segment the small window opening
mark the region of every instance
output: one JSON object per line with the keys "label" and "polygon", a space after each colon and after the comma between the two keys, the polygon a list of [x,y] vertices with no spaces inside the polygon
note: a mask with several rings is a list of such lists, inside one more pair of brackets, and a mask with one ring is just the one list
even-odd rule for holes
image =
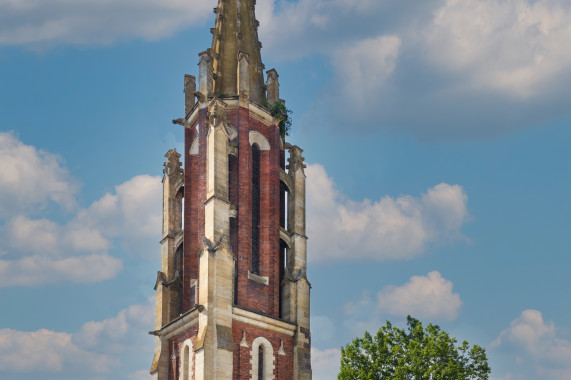
{"label": "small window opening", "polygon": [[258,349],[258,380],[264,380],[264,349],[262,345],[260,345]]}

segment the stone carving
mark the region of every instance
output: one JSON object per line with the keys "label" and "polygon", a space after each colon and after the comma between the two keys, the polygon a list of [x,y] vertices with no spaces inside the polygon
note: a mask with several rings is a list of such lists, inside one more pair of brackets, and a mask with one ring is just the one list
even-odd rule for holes
{"label": "stone carving", "polygon": [[167,159],[165,163],[163,164],[165,168],[162,172],[168,176],[177,175],[182,175],[183,173],[182,164],[180,160],[181,155],[175,149],[171,149],[173,150],[169,150],[165,156]]}
{"label": "stone carving", "polygon": [[289,166],[288,164],[286,168],[289,169],[290,173],[296,172],[296,171],[301,169],[303,174],[305,175],[304,170],[307,167],[304,163],[305,159],[302,155],[303,150],[297,146],[294,146],[289,149],[290,156],[288,159]]}
{"label": "stone carving", "polygon": [[243,333],[242,338],[240,342],[240,346],[243,347],[249,348],[250,347],[248,343],[247,342],[246,335],[246,331],[243,331]]}
{"label": "stone carving", "polygon": [[278,352],[279,355],[286,356],[286,351],[285,353],[284,347],[283,340],[280,340],[280,346]]}
{"label": "stone carving", "polygon": [[172,123],[176,125],[180,125],[185,127],[189,127],[189,125],[186,119],[183,118],[180,118],[172,120]]}
{"label": "stone carving", "polygon": [[236,138],[238,134],[235,128],[234,128],[228,124],[227,119],[226,111],[225,109],[226,105],[222,102],[216,99],[215,99],[209,108],[208,117],[208,124],[213,127],[216,128],[222,127],[224,132],[230,141],[232,141]]}
{"label": "stone carving", "polygon": [[[227,236],[224,236],[215,244],[209,240],[205,235],[202,240],[203,246],[210,254],[216,254],[214,253],[223,247],[225,248],[232,253],[231,246]],[[201,254],[203,251],[202,249]]]}

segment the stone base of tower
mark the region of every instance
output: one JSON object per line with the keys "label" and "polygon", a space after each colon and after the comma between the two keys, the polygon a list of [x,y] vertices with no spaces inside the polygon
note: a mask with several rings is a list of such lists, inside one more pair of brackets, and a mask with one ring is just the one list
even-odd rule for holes
{"label": "stone base of tower", "polygon": [[[311,379],[311,369],[294,365],[300,362],[299,358],[309,354],[309,350],[302,352],[303,348],[295,347],[295,342],[301,339],[305,341],[305,336],[298,326],[273,318],[236,307],[232,307],[232,327],[229,332],[224,327],[208,329],[203,333],[199,327],[199,319],[206,310],[196,307],[172,322],[156,333],[160,344],[159,354],[162,358],[155,357],[156,364],[151,374],[153,380],[225,380],[230,379],[241,380],[258,379],[259,371],[263,371],[263,380]],[[215,339],[214,350],[205,350],[204,341],[209,338]],[[161,358],[164,368],[159,373],[158,366]],[[262,346],[263,358],[260,363],[260,347]],[[212,333],[211,337],[204,336]]]}

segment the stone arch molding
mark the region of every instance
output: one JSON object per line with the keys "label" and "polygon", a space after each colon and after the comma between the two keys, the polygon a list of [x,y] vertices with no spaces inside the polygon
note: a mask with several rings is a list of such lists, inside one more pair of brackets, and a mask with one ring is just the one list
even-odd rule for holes
{"label": "stone arch molding", "polygon": [[191,340],[187,338],[184,342],[181,348],[180,355],[181,355],[179,375],[179,380],[191,380],[193,377],[193,345]]}
{"label": "stone arch molding", "polygon": [[249,141],[250,145],[252,145],[257,144],[259,147],[261,151],[265,151],[270,150],[270,145],[268,141],[260,132],[254,131],[250,131],[249,134]]}
{"label": "stone arch molding", "polygon": [[257,337],[253,342],[251,348],[251,363],[250,380],[258,380],[258,350],[261,345],[264,350],[264,361],[265,365],[264,372],[264,380],[274,380],[275,359],[274,352],[272,345],[266,338],[262,337]]}

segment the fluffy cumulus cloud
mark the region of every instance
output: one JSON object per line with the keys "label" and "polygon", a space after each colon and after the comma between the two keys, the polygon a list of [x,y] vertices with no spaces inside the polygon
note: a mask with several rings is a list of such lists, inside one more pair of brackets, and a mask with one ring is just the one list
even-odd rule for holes
{"label": "fluffy cumulus cloud", "polygon": [[346,330],[355,336],[360,336],[366,331],[375,332],[380,328],[379,321],[386,320],[390,316],[402,320],[408,315],[418,318],[428,323],[451,321],[457,319],[463,303],[458,293],[453,292],[453,282],[444,278],[437,270],[424,275],[412,276],[409,281],[399,286],[389,285],[382,288],[375,294],[369,290],[364,290],[361,295],[343,306],[345,317],[343,324]]}
{"label": "fluffy cumulus cloud", "polygon": [[433,243],[445,243],[462,237],[461,228],[467,217],[467,195],[459,185],[440,184],[430,189],[420,197],[404,196],[393,198],[387,196],[375,201],[365,200],[358,202],[349,199],[336,189],[332,180],[320,164],[312,164],[307,167],[306,171],[308,178],[307,200],[308,208],[308,224],[312,254],[308,259],[315,260],[345,259],[349,257],[353,260],[365,259],[378,260],[410,259],[422,255],[427,245]]}
{"label": "fluffy cumulus cloud", "polygon": [[124,0],[120,1],[86,0],[79,2],[71,2],[67,0],[9,0],[0,2],[0,45],[19,45],[39,49],[61,44],[82,45],[98,45],[133,39],[154,40],[171,35],[176,32],[199,22],[203,22],[215,4],[214,2],[199,0]]}
{"label": "fluffy cumulus cloud", "polygon": [[157,226],[162,226],[162,186],[160,177],[145,175],[137,176],[122,184],[116,186],[114,193],[108,193],[85,210],[80,210],[75,219],[68,223],[67,227],[76,237],[82,237],[75,244],[80,247],[83,241],[90,241],[96,245],[100,243],[98,236],[103,236],[108,239],[119,238],[124,246],[132,253],[140,257],[148,257],[156,251],[152,248],[158,242],[160,230]]}
{"label": "fluffy cumulus cloud", "polygon": [[434,271],[425,276],[412,276],[408,282],[401,286],[387,286],[380,291],[377,296],[378,305],[379,309],[388,314],[399,316],[413,315],[422,318],[452,320],[457,318],[462,302],[458,293],[453,293],[453,283],[443,278],[439,272]]}
{"label": "fluffy cumulus cloud", "polygon": [[0,287],[21,286],[35,286],[39,285],[63,282],[84,283],[92,283],[107,280],[115,277],[122,269],[122,261],[105,253],[100,254],[93,254],[85,256],[75,256],[59,259],[44,257],[40,254],[15,260],[0,260]]}
{"label": "fluffy cumulus cloud", "polygon": [[502,331],[491,346],[494,350],[504,349],[513,354],[517,355],[516,362],[531,362],[535,368],[535,376],[529,377],[553,380],[562,380],[571,378],[571,340],[563,338],[564,332],[556,327],[554,323],[544,321],[542,313],[536,310],[524,310],[518,318],[511,322],[509,327]]}
{"label": "fluffy cumulus cloud", "polygon": [[148,370],[139,370],[129,375],[129,379],[132,380],[149,380],[152,378],[151,377]]}
{"label": "fluffy cumulus cloud", "polygon": [[46,330],[40,330],[32,332],[25,332],[8,329],[2,329],[0,333],[0,373],[13,372],[57,372],[66,371],[79,373],[85,371],[93,373],[104,373],[117,364],[117,360],[109,356],[86,351],[72,342],[72,334],[63,333]]}
{"label": "fluffy cumulus cloud", "polygon": [[328,380],[337,378],[338,373],[339,371],[341,354],[339,349],[330,349],[320,350],[313,347],[311,351],[313,378],[315,380]]}
{"label": "fluffy cumulus cloud", "polygon": [[[345,1],[303,0],[293,1],[268,0],[260,2],[261,35],[270,56],[280,59],[309,56],[317,52],[331,60],[333,71],[330,86],[325,89],[302,123],[314,126],[316,120],[332,129],[342,129],[348,124],[364,133],[386,130],[401,133],[411,133],[420,138],[485,138],[552,119],[569,116],[569,108],[564,100],[570,97],[571,53],[567,47],[571,42],[571,3],[563,0],[430,0],[420,3],[413,1]],[[286,28],[292,33],[279,33]]]}
{"label": "fluffy cumulus cloud", "polygon": [[357,105],[359,111],[363,111],[363,106],[367,105],[369,96],[375,92],[377,87],[384,85],[386,81],[391,75],[395,68],[399,52],[402,42],[398,36],[382,36],[373,38],[360,41],[353,45],[337,51],[332,55],[332,62],[337,74],[341,78],[347,78],[351,80],[344,82],[345,89],[344,96],[349,99]]}
{"label": "fluffy cumulus cloud", "polygon": [[426,32],[425,42],[430,52],[431,59],[439,66],[462,73],[466,85],[500,91],[518,97],[533,97],[546,90],[546,85],[552,85],[568,72],[571,61],[571,51],[562,47],[571,44],[571,7],[568,2],[553,0],[525,1],[516,0],[447,0],[443,6],[434,12],[434,17]]}
{"label": "fluffy cumulus cloud", "polygon": [[45,207],[50,201],[70,210],[75,206],[78,184],[71,178],[63,160],[59,156],[22,143],[13,132],[0,132],[0,183],[0,218],[8,216],[17,211],[24,210],[28,211]]}
{"label": "fluffy cumulus cloud", "polygon": [[[119,312],[116,317],[97,322],[89,322],[83,325],[79,332],[75,333],[57,332],[43,329],[38,331],[28,332],[6,329],[0,330],[0,378],[10,378],[12,373],[26,372],[39,374],[46,373],[56,373],[63,378],[87,378],[108,373],[121,365],[120,358],[133,353],[140,355],[152,356],[152,338],[145,333],[152,329],[154,312],[153,299],[141,304],[133,305],[126,309]],[[140,373],[136,379],[145,378]]]}
{"label": "fluffy cumulus cloud", "polygon": [[[0,172],[0,192],[4,194],[0,201],[0,210],[6,211],[4,216],[8,217],[0,228],[0,287],[15,286],[31,286],[61,282],[88,283],[103,281],[114,277],[122,270],[122,261],[107,253],[117,242],[136,257],[148,257],[159,239],[157,226],[161,224],[161,188],[160,178],[143,175],[135,177],[116,187],[114,192],[108,193],[85,209],[76,209],[76,214],[67,223],[61,223],[45,218],[33,218],[25,213],[50,200],[67,208],[74,204],[77,187],[69,176],[65,165],[54,155],[23,144],[12,134],[0,134],[0,162],[3,167],[17,167],[14,171],[8,170]],[[30,187],[36,190],[29,198],[24,196]],[[18,210],[12,210],[14,204],[19,206]]]}
{"label": "fluffy cumulus cloud", "polygon": [[[125,309],[120,311],[117,316],[100,321],[93,321],[85,323],[81,328],[79,332],[73,335],[73,341],[85,349],[90,350],[95,350],[104,347],[107,353],[120,353],[126,350],[135,342],[141,342],[140,336],[145,336],[145,332],[150,330],[154,325],[155,300],[152,296],[143,304],[138,304],[132,305]],[[144,350],[149,342],[148,340],[137,349]]]}

